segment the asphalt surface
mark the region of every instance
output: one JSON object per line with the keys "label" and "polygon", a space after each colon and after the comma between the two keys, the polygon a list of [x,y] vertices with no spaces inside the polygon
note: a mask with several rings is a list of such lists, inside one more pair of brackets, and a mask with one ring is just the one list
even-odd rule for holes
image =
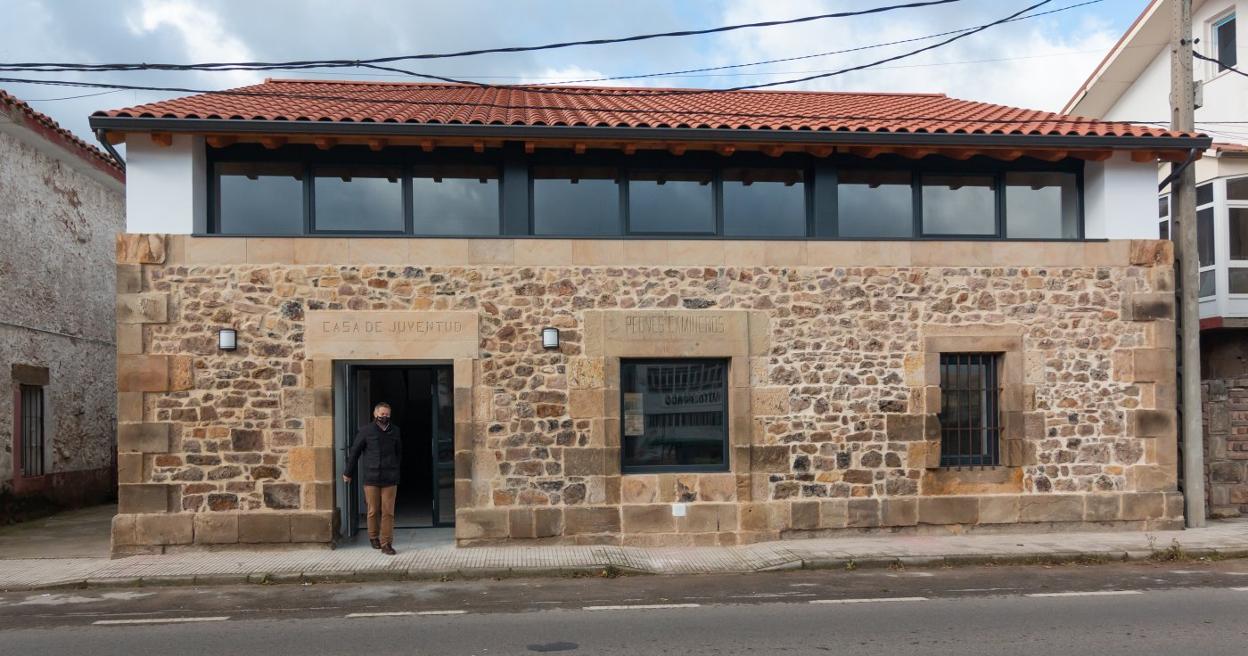
{"label": "asphalt surface", "polygon": [[1088,566],[958,568],[921,570],[799,571],[759,575],[411,583],[119,589],[0,594],[0,653],[171,654],[537,654],[892,654],[917,651],[924,654],[1052,654],[1056,653],[1225,655],[1248,655],[1248,561],[1113,564]]}

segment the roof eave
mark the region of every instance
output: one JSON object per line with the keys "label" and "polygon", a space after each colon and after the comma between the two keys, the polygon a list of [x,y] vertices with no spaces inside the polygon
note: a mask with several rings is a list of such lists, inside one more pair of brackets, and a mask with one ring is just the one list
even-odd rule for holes
{"label": "roof eave", "polygon": [[305,121],[93,116],[89,118],[92,129],[120,132],[157,132],[203,134],[335,135],[344,136],[473,137],[484,139],[543,140],[591,139],[746,143],[782,143],[811,144],[1018,147],[1036,149],[1105,148],[1117,150],[1207,149],[1212,143],[1211,137],[1083,135],[1056,135],[808,130],[772,130],[697,128],[504,125]]}

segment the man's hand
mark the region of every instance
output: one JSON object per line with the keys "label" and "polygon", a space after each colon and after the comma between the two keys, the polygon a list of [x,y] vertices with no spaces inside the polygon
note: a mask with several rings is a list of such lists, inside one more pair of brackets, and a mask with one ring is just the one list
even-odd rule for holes
{"label": "man's hand", "polygon": [[345,474],[341,477],[345,483],[349,483],[352,481],[352,477]]}

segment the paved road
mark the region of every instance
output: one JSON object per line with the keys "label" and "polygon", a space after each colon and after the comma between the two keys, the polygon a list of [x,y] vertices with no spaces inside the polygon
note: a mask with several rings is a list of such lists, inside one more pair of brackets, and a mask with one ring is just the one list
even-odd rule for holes
{"label": "paved road", "polygon": [[762,575],[472,582],[91,590],[0,594],[0,653],[171,654],[483,654],[746,654],[1011,654],[1122,654],[1245,655],[1248,648],[1248,560],[1217,563],[1122,564],[1085,567],[1010,567],[893,571],[786,572]]}

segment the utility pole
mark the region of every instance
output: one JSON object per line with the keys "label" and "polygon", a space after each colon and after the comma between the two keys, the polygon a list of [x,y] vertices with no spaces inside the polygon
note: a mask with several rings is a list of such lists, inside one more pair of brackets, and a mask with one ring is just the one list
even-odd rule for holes
{"label": "utility pole", "polygon": [[[1195,201],[1195,171],[1191,161],[1185,164],[1172,164],[1172,172],[1183,166],[1182,171],[1172,184],[1174,204],[1172,212],[1172,236],[1176,237],[1176,256],[1180,294],[1179,313],[1181,380],[1181,401],[1183,473],[1186,524],[1190,528],[1203,527],[1205,523],[1205,504],[1201,394],[1199,309],[1198,304],[1199,274]],[[1193,77],[1191,0],[1169,0],[1172,7],[1171,81],[1170,101],[1172,114],[1171,130],[1194,132],[1195,99]]]}

